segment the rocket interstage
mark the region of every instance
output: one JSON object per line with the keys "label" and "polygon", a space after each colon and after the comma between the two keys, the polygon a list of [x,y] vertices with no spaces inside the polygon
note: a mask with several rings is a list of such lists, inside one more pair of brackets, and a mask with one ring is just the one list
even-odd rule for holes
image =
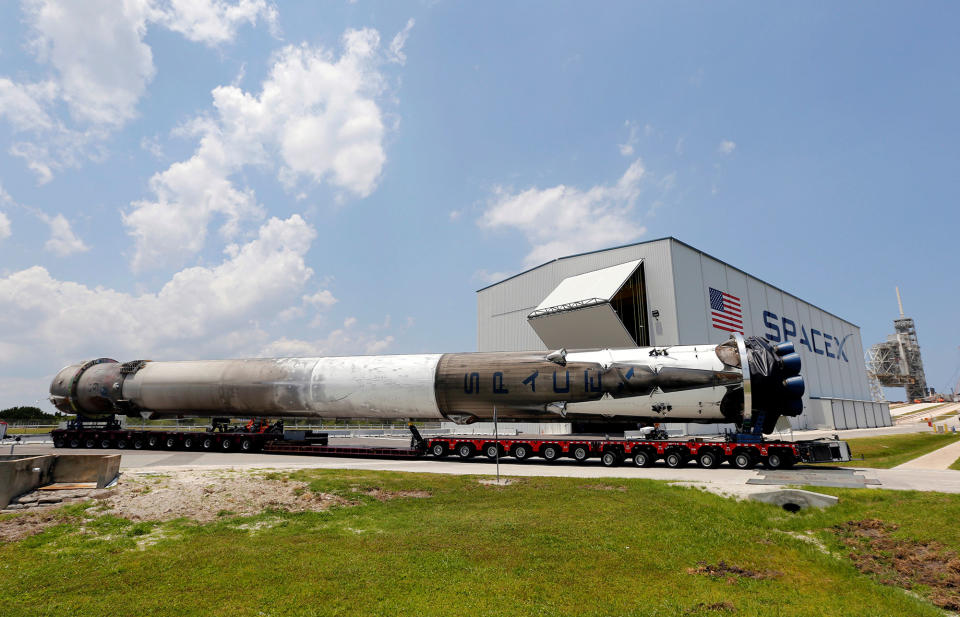
{"label": "rocket interstage", "polygon": [[259,359],[167,362],[139,361],[123,363],[103,358],[65,367],[53,378],[50,400],[59,410],[93,420],[116,414],[149,417],[292,417],[433,420],[446,419],[461,423],[492,419],[495,407],[499,418],[540,421],[600,420],[605,421],[729,423],[746,426],[762,417],[765,432],[771,432],[780,415],[796,416],[802,411],[803,380],[799,376],[800,358],[788,343],[773,348],[764,339],[735,335],[724,344],[614,349]]}

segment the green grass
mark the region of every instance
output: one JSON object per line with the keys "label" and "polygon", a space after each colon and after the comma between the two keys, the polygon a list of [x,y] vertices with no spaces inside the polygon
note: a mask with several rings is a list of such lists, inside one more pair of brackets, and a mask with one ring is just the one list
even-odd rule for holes
{"label": "green grass", "polygon": [[[862,467],[881,468],[891,468],[955,442],[960,437],[960,433],[948,433],[938,434],[931,432],[924,432],[851,439],[844,440],[850,445],[852,456],[858,459],[842,465]],[[862,456],[864,460],[858,460]]]}
{"label": "green grass", "polygon": [[[771,505],[729,500],[696,490],[645,480],[525,478],[507,487],[484,486],[475,477],[318,470],[293,474],[316,490],[357,498],[355,489],[426,490],[433,496],[380,502],[363,496],[361,505],[319,513],[266,512],[252,517],[224,517],[203,526],[184,520],[161,523],[136,523],[109,516],[58,525],[28,539],[0,546],[0,606],[27,615],[208,615],[230,617],[241,615],[549,615],[720,615],[708,606],[726,601],[741,615],[785,615],[930,616],[942,614],[923,598],[881,584],[854,569],[829,528],[844,521],[875,517],[900,525],[897,535],[904,538],[937,539],[953,549],[960,549],[960,496],[875,490],[817,489],[840,496],[841,504],[828,510],[790,514]],[[700,562],[721,562],[777,575],[762,581],[748,578],[717,579],[688,572]],[[812,531],[833,553],[787,534]],[[80,519],[92,511],[73,505],[64,512]],[[271,526],[250,531],[258,523]],[[145,539],[157,542],[137,547]]]}

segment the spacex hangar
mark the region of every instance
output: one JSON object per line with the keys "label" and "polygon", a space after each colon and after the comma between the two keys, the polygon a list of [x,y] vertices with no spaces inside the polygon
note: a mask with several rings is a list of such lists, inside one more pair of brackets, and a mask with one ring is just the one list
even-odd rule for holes
{"label": "spacex hangar", "polygon": [[[732,332],[763,337],[773,343],[791,340],[802,357],[806,390],[802,415],[789,419],[793,429],[840,429],[891,426],[889,404],[871,400],[859,327],[852,323],[671,237],[559,258],[478,290],[478,351],[506,351],[686,345],[724,342]],[[692,424],[674,427],[691,434],[715,432],[717,428]]]}

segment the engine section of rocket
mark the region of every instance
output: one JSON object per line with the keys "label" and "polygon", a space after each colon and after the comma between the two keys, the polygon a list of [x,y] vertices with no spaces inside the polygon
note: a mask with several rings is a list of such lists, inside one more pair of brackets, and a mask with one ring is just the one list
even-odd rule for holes
{"label": "engine section of rocket", "polygon": [[492,419],[495,407],[499,418],[523,420],[605,420],[609,421],[731,423],[746,427],[762,417],[764,432],[771,432],[780,415],[796,416],[802,411],[803,380],[800,376],[800,357],[788,342],[774,348],[761,338],[734,336],[724,344],[619,349],[294,358],[165,362],[139,361],[123,363],[103,358],[65,367],[52,380],[49,399],[59,410],[90,419],[117,414],[148,417],[292,417],[447,420],[462,423]]}

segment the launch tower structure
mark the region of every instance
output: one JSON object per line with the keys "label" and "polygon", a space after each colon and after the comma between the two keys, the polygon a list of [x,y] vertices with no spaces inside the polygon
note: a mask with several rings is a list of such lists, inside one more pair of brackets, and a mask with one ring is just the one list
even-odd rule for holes
{"label": "launch tower structure", "polygon": [[921,399],[929,395],[914,320],[904,315],[902,302],[898,288],[896,288],[899,311],[899,318],[894,320],[895,333],[888,336],[887,341],[871,346],[867,353],[867,369],[873,395],[884,401],[881,386],[894,387],[904,386],[908,402]]}

